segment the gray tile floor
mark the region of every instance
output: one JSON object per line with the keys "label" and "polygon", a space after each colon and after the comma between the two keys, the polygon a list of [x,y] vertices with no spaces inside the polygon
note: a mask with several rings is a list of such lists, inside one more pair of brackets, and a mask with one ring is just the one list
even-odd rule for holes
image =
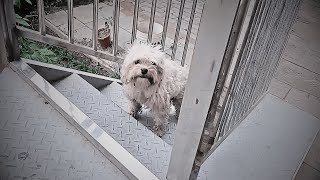
{"label": "gray tile floor", "polygon": [[[320,32],[320,1],[316,0],[303,0],[296,20],[292,28],[285,51],[281,59],[279,67],[270,87],[270,92],[276,96],[301,109],[312,114],[320,120]],[[320,135],[318,134],[297,175],[296,180],[316,180],[320,179]]]}

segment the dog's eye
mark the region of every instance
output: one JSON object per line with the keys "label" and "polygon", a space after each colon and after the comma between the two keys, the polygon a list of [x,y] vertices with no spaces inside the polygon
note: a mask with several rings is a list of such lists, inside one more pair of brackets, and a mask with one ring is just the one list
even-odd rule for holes
{"label": "dog's eye", "polygon": [[140,63],[140,60],[137,60],[133,63],[138,64]]}
{"label": "dog's eye", "polygon": [[154,62],[152,62],[152,65],[156,65],[156,63]]}

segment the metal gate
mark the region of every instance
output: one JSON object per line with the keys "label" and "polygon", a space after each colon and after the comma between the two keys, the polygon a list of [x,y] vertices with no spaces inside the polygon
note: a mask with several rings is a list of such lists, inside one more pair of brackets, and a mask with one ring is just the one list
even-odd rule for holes
{"label": "metal gate", "polygon": [[[229,6],[235,6],[234,11],[229,10],[229,14],[234,15],[232,21],[223,16],[224,12],[218,13],[217,21],[224,19],[226,24],[231,23],[228,27],[229,34],[226,45],[220,44],[224,49],[221,61],[214,59],[212,66],[218,66],[216,69],[213,67],[206,76],[211,76],[211,80],[215,82],[214,87],[211,92],[212,97],[209,102],[204,99],[203,108],[208,110],[197,113],[197,117],[189,118],[190,114],[182,110],[182,118],[179,120],[182,125],[178,124],[174,147],[172,153],[168,176],[174,179],[196,179],[201,165],[246,116],[267,91],[272,78],[276,72],[280,57],[285,46],[290,29],[295,19],[300,2],[299,0],[255,0],[249,1],[243,0],[236,4],[229,3]],[[198,84],[194,81],[201,79],[205,81],[207,80],[203,77],[196,74],[204,72],[195,68],[203,55],[198,53],[200,48],[208,48],[208,44],[201,42],[202,31],[202,27],[200,27],[198,40],[190,70],[189,84]],[[214,86],[205,84],[197,85],[200,90],[188,86],[191,90],[185,94],[183,108],[189,109],[191,104],[195,104],[191,107],[196,109],[198,105],[194,102],[200,101],[201,95],[205,94],[201,88]],[[209,9],[204,9],[202,22],[208,20]],[[192,149],[193,153],[188,154],[182,153],[183,149]],[[231,8],[220,4],[220,8],[224,8],[226,12]],[[183,142],[187,144],[182,147],[177,144]],[[193,138],[199,138],[199,141],[189,141]],[[188,158],[188,155],[194,159],[193,163],[189,163],[193,160]],[[209,29],[216,30],[211,27],[203,27]],[[207,6],[212,5],[207,0]],[[211,47],[217,46],[213,42]],[[216,54],[212,54],[212,57],[216,58]],[[199,71],[193,74],[192,71]],[[187,96],[195,96],[196,100],[192,97]],[[207,98],[211,94],[206,94]],[[190,128],[186,128],[188,123]],[[184,166],[184,168],[179,168],[179,166]],[[196,75],[198,78],[191,77]],[[198,120],[198,124],[194,123]]]}
{"label": "metal gate", "polygon": [[[246,116],[267,90],[271,80],[275,72],[291,26],[294,20],[300,0],[228,0],[224,1],[216,0],[208,0],[205,4],[194,53],[192,59],[189,76],[175,137],[167,179],[196,179],[201,165],[206,159],[241,121]],[[114,9],[113,16],[113,54],[109,54],[98,49],[97,43],[98,17],[98,0],[93,0],[93,47],[82,46],[74,42],[73,0],[68,0],[68,39],[66,40],[47,35],[45,21],[43,0],[38,0],[39,26],[38,32],[16,25],[12,0],[2,0],[0,4],[1,20],[8,57],[11,61],[20,59],[17,37],[23,37],[41,42],[66,48],[71,50],[121,63],[123,59],[118,56],[118,48],[120,0],[114,0],[113,5]],[[183,50],[181,64],[184,65],[189,43],[197,1],[193,0],[186,38]],[[177,19],[177,23],[171,57],[175,59],[182,18],[184,10],[185,0],[181,0]],[[157,2],[157,0],[152,0],[151,12],[149,22],[148,41],[152,43],[152,34]],[[168,0],[166,8],[162,38],[162,45],[165,46],[166,36],[172,0]],[[132,34],[132,43],[136,37],[139,6],[139,0],[135,0]],[[250,19],[245,27],[246,17]]]}

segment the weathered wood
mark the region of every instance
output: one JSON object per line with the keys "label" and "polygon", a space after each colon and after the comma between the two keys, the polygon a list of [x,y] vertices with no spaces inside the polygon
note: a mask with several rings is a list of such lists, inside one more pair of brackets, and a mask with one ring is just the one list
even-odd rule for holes
{"label": "weathered wood", "polygon": [[48,44],[66,48],[69,50],[82,53],[88,54],[96,57],[105,59],[119,63],[123,63],[123,59],[119,57],[115,57],[109,54],[107,54],[101,51],[95,51],[92,49],[88,47],[78,44],[71,44],[69,41],[58,38],[53,36],[47,35],[48,36],[43,36],[38,32],[18,26],[17,29],[17,35],[21,37],[25,37],[30,39]]}
{"label": "weathered wood", "polygon": [[18,44],[18,40],[16,34],[16,16],[14,10],[14,1],[10,0],[3,0],[2,8],[4,8],[0,10],[1,12],[2,10],[1,19],[4,19],[4,21],[3,25],[6,25],[5,30],[7,34],[6,36],[5,34],[7,50],[8,55],[8,59],[9,61],[20,60],[20,52]]}
{"label": "weathered wood", "polygon": [[[4,28],[2,24],[2,19],[0,19],[0,73],[1,73],[3,69],[7,66],[9,62],[7,56],[7,51],[5,45],[5,40],[4,35],[5,33],[3,28]],[[2,4],[0,1],[0,11],[1,9],[1,4]]]}
{"label": "weathered wood", "polygon": [[41,35],[45,35],[46,33],[45,19],[44,4],[43,0],[38,0],[37,3],[38,8],[39,26],[39,31]]}
{"label": "weathered wood", "polygon": [[[232,27],[239,1],[227,1],[214,0],[206,2],[206,6],[204,8],[192,62],[190,68],[189,77],[185,92],[180,115],[178,122],[177,129],[175,133],[175,141],[171,155],[171,156],[167,178],[170,180],[177,179],[189,179],[202,133],[212,97],[225,51]],[[195,178],[193,175],[191,178]]]}

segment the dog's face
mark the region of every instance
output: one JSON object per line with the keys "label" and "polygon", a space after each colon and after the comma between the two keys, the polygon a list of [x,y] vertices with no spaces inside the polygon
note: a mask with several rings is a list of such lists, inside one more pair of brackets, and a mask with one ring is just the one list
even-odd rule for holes
{"label": "dog's face", "polygon": [[154,47],[144,44],[135,44],[131,49],[125,59],[122,67],[121,74],[121,79],[124,84],[128,84],[131,83],[138,88],[142,88],[141,89],[156,85],[161,81],[163,74],[163,66],[162,68],[163,62],[164,54],[160,51],[158,47]]}

